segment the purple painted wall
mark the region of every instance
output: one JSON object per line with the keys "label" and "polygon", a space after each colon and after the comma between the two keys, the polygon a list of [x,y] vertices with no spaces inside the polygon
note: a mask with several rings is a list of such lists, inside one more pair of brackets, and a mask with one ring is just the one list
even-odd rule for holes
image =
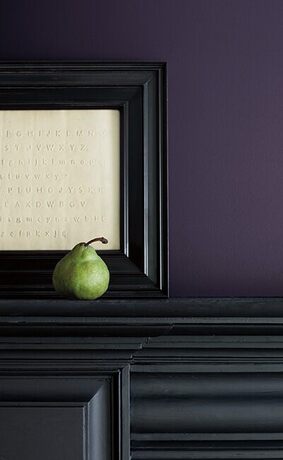
{"label": "purple painted wall", "polygon": [[54,59],[163,60],[168,62],[169,78],[169,155],[170,177],[170,287],[172,296],[283,296],[283,0],[62,0],[35,1],[19,0],[4,0],[0,6],[0,59]]}

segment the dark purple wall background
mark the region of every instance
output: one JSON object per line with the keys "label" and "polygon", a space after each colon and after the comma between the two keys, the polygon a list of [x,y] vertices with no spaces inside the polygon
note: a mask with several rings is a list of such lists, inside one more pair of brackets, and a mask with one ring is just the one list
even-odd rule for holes
{"label": "dark purple wall background", "polygon": [[41,0],[2,0],[0,7],[0,59],[82,59],[115,60],[163,60],[168,62],[169,78],[169,149],[170,195],[170,296],[283,296],[283,0]]}

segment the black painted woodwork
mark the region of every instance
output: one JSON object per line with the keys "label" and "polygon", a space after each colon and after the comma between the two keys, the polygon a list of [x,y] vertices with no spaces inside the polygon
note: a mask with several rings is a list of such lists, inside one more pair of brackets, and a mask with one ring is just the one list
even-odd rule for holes
{"label": "black painted woodwork", "polygon": [[[26,62],[0,62],[0,109],[71,109],[114,108],[120,111],[121,124],[120,219],[121,249],[117,251],[103,250],[99,252],[109,267],[111,276],[109,289],[105,296],[112,298],[164,297],[168,296],[167,199],[167,174],[166,65],[162,63],[145,63],[101,62],[86,61],[68,62],[36,61]],[[52,286],[52,272],[57,262],[65,255],[66,251],[0,251],[0,298],[58,298]]]}
{"label": "black painted woodwork", "polygon": [[88,458],[100,458],[104,460],[111,459],[114,446],[110,444],[113,436],[111,431],[112,415],[110,402],[111,398],[110,379],[105,378],[81,377],[56,375],[43,376],[39,374],[31,376],[29,371],[28,376],[12,376],[0,379],[1,408],[0,413],[0,447],[1,457],[15,460],[23,457],[30,460],[46,459],[59,460],[66,458],[76,460]]}
{"label": "black painted woodwork", "polygon": [[64,458],[64,451],[69,459],[105,460],[109,458],[125,460],[230,459],[268,459],[283,458],[283,302],[280,298],[269,299],[212,299],[124,300],[104,299],[92,302],[55,300],[0,299],[0,418],[0,458],[30,460],[34,458],[51,459]]}

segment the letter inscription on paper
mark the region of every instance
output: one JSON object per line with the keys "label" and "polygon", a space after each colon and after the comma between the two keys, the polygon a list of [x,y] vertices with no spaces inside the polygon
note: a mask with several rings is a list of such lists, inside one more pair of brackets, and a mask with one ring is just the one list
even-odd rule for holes
{"label": "letter inscription on paper", "polygon": [[[120,123],[118,110],[90,109],[92,110],[0,110],[0,197],[0,250],[62,250],[71,249],[76,243],[104,235],[110,242],[104,249],[120,249]],[[101,245],[97,244],[96,248],[102,249]]]}

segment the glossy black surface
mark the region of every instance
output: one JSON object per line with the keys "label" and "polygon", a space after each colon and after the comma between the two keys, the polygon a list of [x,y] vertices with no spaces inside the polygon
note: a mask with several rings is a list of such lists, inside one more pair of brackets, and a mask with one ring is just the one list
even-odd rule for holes
{"label": "glossy black surface", "polygon": [[269,299],[243,299],[232,299],[102,300],[94,302],[45,300],[0,300],[0,441],[0,457],[13,460],[56,459],[67,455],[71,459],[105,460],[112,459],[167,460],[195,458],[202,459],[230,459],[283,458],[283,300],[279,298]]}

